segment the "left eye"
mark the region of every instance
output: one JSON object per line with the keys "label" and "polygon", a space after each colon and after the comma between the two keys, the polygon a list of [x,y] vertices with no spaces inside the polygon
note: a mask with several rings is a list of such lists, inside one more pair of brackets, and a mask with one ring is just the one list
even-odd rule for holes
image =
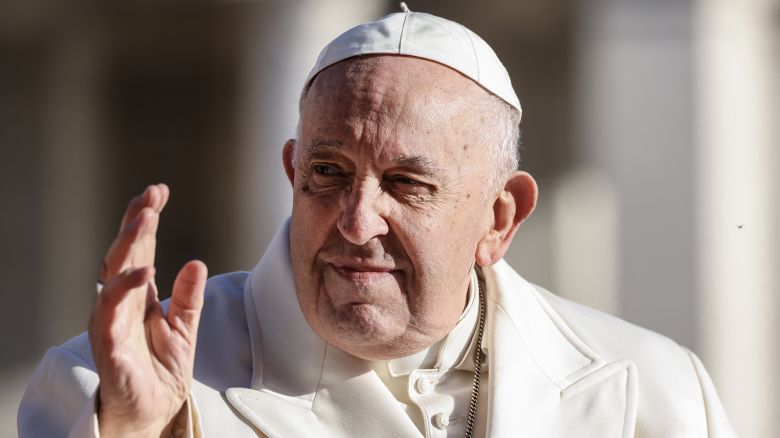
{"label": "left eye", "polygon": [[415,186],[420,185],[420,183],[412,178],[406,177],[400,176],[402,177],[396,177],[395,180],[398,183],[405,185]]}
{"label": "left eye", "polygon": [[431,194],[433,190],[430,185],[425,182],[406,176],[398,175],[389,179],[392,188],[400,195],[415,195],[415,196]]}

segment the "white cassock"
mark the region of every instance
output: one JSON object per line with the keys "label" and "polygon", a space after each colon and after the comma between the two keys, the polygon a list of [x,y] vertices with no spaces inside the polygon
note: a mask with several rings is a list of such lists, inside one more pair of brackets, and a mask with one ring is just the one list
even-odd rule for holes
{"label": "white cassock", "polygon": [[[455,330],[429,351],[393,361],[372,362],[356,358],[322,341],[305,321],[296,299],[290,263],[288,222],[276,236],[258,265],[251,273],[233,273],[210,278],[199,331],[189,415],[175,434],[214,437],[443,437],[462,436],[473,377],[474,328],[478,303],[474,293],[477,281],[483,282],[487,298],[485,332],[482,346],[488,363],[483,368],[475,436],[508,437],[734,437],[714,387],[701,363],[694,354],[669,339],[594,310],[562,299],[525,281],[503,261],[473,274],[468,306]],[[48,351],[30,381],[19,409],[18,424],[21,437],[97,436],[94,396],[99,383],[86,334],[81,335]]]}

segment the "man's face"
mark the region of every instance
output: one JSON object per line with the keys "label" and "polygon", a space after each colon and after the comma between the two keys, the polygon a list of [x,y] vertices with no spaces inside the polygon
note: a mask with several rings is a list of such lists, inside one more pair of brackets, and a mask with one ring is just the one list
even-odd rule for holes
{"label": "man's face", "polygon": [[300,138],[295,146],[295,161],[286,153],[288,169],[292,171],[294,196],[290,238],[292,264],[298,300],[306,320],[323,339],[354,355],[369,359],[386,359],[411,354],[437,342],[453,328],[464,308],[477,244],[489,230],[492,218],[492,203],[496,195],[487,185],[493,170],[487,159],[489,155],[478,122],[488,94],[467,78],[442,65],[415,58],[392,56],[375,56],[343,61],[319,73],[302,106]]}

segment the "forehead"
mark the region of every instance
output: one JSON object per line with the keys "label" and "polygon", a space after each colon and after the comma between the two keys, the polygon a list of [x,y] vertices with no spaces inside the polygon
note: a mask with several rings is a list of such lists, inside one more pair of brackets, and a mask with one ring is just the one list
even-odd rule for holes
{"label": "forehead", "polygon": [[348,101],[363,101],[367,96],[378,97],[397,94],[406,97],[448,97],[448,102],[461,102],[476,89],[482,89],[471,80],[455,70],[430,60],[408,56],[392,55],[367,55],[347,59],[336,63],[320,72],[308,87],[307,100],[315,102],[320,98],[339,98]]}
{"label": "forehead", "polygon": [[407,146],[416,150],[433,148],[448,144],[477,141],[473,136],[480,133],[475,128],[478,109],[484,103],[487,93],[469,79],[454,70],[434,62],[417,58],[398,56],[369,56],[342,61],[322,71],[315,79],[305,96],[301,108],[301,136],[305,145],[315,140],[338,140],[344,144],[369,143],[378,146],[393,144]]}

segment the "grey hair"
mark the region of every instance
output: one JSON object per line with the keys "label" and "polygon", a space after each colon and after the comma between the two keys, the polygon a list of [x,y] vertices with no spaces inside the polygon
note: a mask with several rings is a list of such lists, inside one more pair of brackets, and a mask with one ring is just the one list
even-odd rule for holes
{"label": "grey hair", "polygon": [[490,105],[493,113],[487,119],[482,129],[486,138],[486,143],[494,146],[490,148],[489,157],[490,161],[494,166],[494,170],[490,180],[490,187],[495,190],[502,188],[510,174],[519,169],[520,161],[521,139],[520,123],[521,117],[520,111],[495,95],[491,95],[492,101]]}

